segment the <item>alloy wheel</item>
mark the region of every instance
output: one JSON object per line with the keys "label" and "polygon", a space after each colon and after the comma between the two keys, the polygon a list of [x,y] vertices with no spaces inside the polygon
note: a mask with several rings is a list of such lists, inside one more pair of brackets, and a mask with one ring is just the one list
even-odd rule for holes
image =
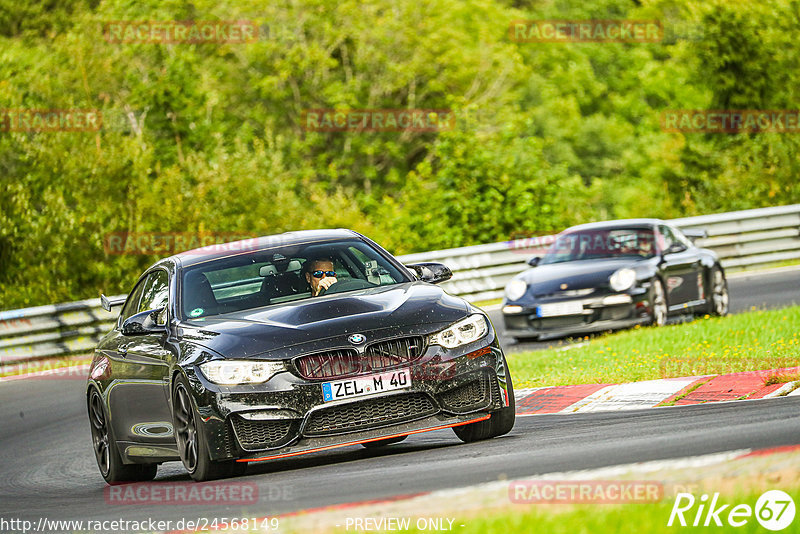
{"label": "alloy wheel", "polygon": [[109,435],[107,422],[99,393],[95,391],[91,394],[90,405],[90,416],[93,442],[93,446],[99,468],[104,476],[108,475],[110,468],[110,454]]}
{"label": "alloy wheel", "polygon": [[729,296],[726,282],[722,273],[719,269],[714,271],[712,296],[714,304],[714,309],[717,315],[724,315],[728,313]]}
{"label": "alloy wheel", "polygon": [[663,326],[666,322],[668,312],[666,298],[664,292],[662,283],[658,280],[654,280],[653,285],[653,301],[652,305],[653,313],[653,324],[657,326]]}
{"label": "alloy wheel", "polygon": [[194,415],[192,408],[190,397],[183,384],[178,384],[175,391],[176,395],[176,405],[175,409],[176,427],[176,439],[181,457],[186,468],[190,473],[195,471],[197,467],[198,455],[197,432]]}

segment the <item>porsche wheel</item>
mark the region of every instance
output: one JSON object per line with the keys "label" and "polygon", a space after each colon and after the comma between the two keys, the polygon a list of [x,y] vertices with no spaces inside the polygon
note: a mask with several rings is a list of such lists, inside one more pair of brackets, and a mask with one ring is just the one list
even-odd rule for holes
{"label": "porsche wheel", "polygon": [[710,277],[712,294],[709,306],[709,315],[722,316],[727,315],[729,308],[729,293],[726,279],[721,269],[717,265],[712,269]]}
{"label": "porsche wheel", "polygon": [[662,326],[666,324],[668,315],[668,304],[663,284],[660,279],[656,278],[652,280],[651,295],[652,318],[651,323],[654,326]]}

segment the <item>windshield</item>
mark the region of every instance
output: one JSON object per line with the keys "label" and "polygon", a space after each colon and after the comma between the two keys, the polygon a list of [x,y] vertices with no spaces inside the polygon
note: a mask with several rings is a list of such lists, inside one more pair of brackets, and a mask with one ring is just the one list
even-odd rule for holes
{"label": "windshield", "polygon": [[655,253],[655,239],[653,230],[646,228],[615,228],[613,229],[599,229],[570,232],[559,235],[542,260],[542,264],[560,263],[570,261],[620,257],[643,258],[653,257]]}
{"label": "windshield", "polygon": [[411,280],[374,248],[361,240],[352,239],[332,242],[276,247],[243,255],[220,259],[189,268],[183,272],[181,292],[181,311],[185,318],[194,319],[281,303],[320,297],[330,294],[397,284]]}

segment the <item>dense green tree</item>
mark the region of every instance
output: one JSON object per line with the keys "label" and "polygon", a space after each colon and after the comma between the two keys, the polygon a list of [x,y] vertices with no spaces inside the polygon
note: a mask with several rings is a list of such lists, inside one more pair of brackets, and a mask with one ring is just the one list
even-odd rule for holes
{"label": "dense green tree", "polygon": [[[548,232],[577,222],[627,216],[669,217],[799,202],[797,135],[672,133],[661,131],[659,115],[668,109],[797,109],[800,27],[796,0],[772,0],[766,3],[684,0],[624,0],[511,2],[507,0],[342,0],[289,0],[258,5],[244,0],[49,1],[22,3],[0,0],[0,107],[4,109],[101,109],[104,125],[98,132],[0,132],[0,309],[128,291],[136,274],[159,256],[113,255],[103,245],[113,232],[208,232],[258,235],[304,228],[351,226],[401,253],[503,240],[515,234]],[[512,19],[659,19],[664,27],[664,40],[656,43],[516,43],[508,37]],[[450,109],[457,117],[454,129],[440,132],[313,132],[303,127],[303,111],[317,109]],[[249,20],[258,27],[258,40],[247,43],[166,44],[109,42],[104,33],[109,22]]]}

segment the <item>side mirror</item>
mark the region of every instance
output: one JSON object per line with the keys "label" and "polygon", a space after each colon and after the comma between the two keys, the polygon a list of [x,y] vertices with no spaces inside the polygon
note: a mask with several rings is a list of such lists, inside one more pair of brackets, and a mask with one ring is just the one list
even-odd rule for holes
{"label": "side mirror", "polygon": [[418,279],[422,281],[435,284],[449,280],[452,276],[452,271],[445,265],[438,263],[418,263],[406,265],[407,267],[415,272]]}
{"label": "side mirror", "polygon": [[535,256],[531,258],[527,262],[529,266],[534,267],[538,266],[542,258],[538,256]]}
{"label": "side mirror", "polygon": [[675,242],[670,245],[664,252],[665,255],[670,254],[679,253],[684,251],[687,250],[687,247],[681,243]]}
{"label": "side mirror", "polygon": [[150,333],[158,333],[166,330],[166,325],[160,325],[156,324],[157,316],[163,311],[163,307],[135,314],[126,319],[123,323],[121,329],[121,333],[126,336],[137,335],[142,335]]}

